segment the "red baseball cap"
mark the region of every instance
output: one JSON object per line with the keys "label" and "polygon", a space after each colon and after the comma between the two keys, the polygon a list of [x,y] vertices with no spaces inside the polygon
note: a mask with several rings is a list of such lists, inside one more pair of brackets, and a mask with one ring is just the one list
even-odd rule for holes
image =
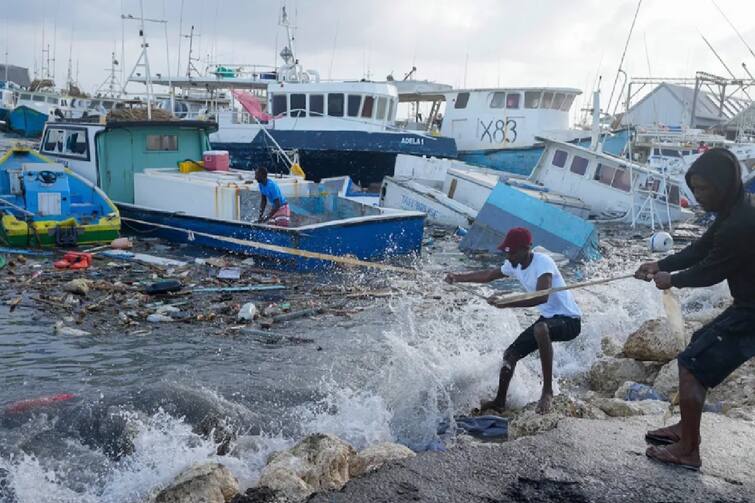
{"label": "red baseball cap", "polygon": [[504,252],[510,252],[519,250],[531,246],[532,242],[532,236],[529,230],[523,227],[516,227],[509,230],[504,239],[498,247],[498,249]]}

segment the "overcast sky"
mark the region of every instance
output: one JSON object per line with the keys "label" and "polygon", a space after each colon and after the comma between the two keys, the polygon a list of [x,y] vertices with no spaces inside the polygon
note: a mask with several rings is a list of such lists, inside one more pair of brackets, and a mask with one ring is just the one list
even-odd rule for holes
{"label": "overcast sky", "polygon": [[[418,68],[416,77],[467,87],[541,85],[571,86],[590,92],[597,75],[602,75],[604,100],[610,91],[638,1],[634,0],[287,0],[286,5],[296,25],[296,54],[305,67],[319,70],[322,77],[351,79],[367,76],[380,81],[390,72],[400,79],[413,65]],[[139,0],[1,0],[0,49],[12,64],[39,68],[42,58],[42,36],[54,48],[56,81],[62,86],[66,80],[70,45],[82,90],[92,92],[105,78],[113,49],[121,60],[121,12],[139,16]],[[727,72],[702,39],[703,34],[737,77],[745,77],[742,62],[755,74],[755,59],[711,0],[643,0],[624,66],[629,77],[691,77],[700,70],[726,76]],[[187,33],[192,23],[201,35],[195,41],[197,55],[223,63],[273,64],[286,36],[277,25],[281,0],[145,0],[144,17],[167,19],[172,73],[177,71],[180,15],[183,10],[182,32]],[[715,0],[749,45],[755,49],[755,0]],[[152,73],[163,73],[167,70],[164,26],[147,24]],[[138,23],[125,22],[125,67],[128,75],[139,52]],[[181,42],[181,73],[185,72],[188,40]],[[128,88],[139,91],[138,83]]]}

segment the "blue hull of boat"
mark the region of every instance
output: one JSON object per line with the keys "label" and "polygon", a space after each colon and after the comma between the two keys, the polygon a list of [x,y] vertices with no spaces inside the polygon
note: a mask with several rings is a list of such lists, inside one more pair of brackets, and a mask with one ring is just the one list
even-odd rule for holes
{"label": "blue hull of boat", "polygon": [[[298,150],[300,163],[308,178],[317,181],[323,178],[349,175],[354,181],[363,186],[381,182],[384,176],[393,175],[396,154],[453,158],[457,156],[455,141],[450,138],[429,136],[412,133],[397,133],[350,131],[297,131],[272,129],[267,131],[284,150]],[[251,169],[264,164],[276,172],[288,172],[288,165],[276,155],[273,143],[264,132],[259,132],[250,143],[239,143],[211,142],[214,149],[230,151],[232,167],[239,169]]]}
{"label": "blue hull of boat", "polygon": [[363,260],[380,260],[397,256],[413,256],[420,253],[423,235],[424,215],[399,215],[375,220],[332,222],[327,224],[294,228],[281,228],[184,215],[119,203],[122,218],[130,228],[142,231],[151,231],[151,235],[156,235],[175,242],[183,242],[240,254],[257,256],[267,265],[285,270],[312,271],[333,267],[333,262],[281,253],[256,247],[251,243],[229,242],[226,238],[256,242],[339,256],[351,256]]}
{"label": "blue hull of boat", "polygon": [[534,246],[542,246],[551,251],[562,254],[573,260],[586,259],[590,260],[600,258],[598,246],[598,232],[594,224],[536,198],[530,196],[504,183],[499,183],[492,192],[479,212],[474,223],[460,244],[462,251],[474,251],[497,252],[497,248],[508,231],[515,227],[526,227],[532,232]]}
{"label": "blue hull of boat", "polygon": [[9,120],[10,129],[26,137],[40,137],[48,118],[47,115],[28,107],[22,105],[17,107],[10,113]]}
{"label": "blue hull of boat", "polygon": [[[459,159],[467,163],[519,175],[526,176],[530,175],[544,151],[544,147],[533,147],[529,148],[501,150],[469,151],[460,151],[458,155]],[[622,130],[604,138],[603,151],[616,156],[620,155],[627,143],[629,136],[628,130]],[[571,142],[583,146],[589,146],[590,138]]]}

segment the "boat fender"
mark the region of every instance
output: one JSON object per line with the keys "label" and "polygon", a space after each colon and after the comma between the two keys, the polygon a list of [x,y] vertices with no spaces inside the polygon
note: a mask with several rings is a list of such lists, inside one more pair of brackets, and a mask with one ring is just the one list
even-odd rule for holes
{"label": "boat fender", "polygon": [[651,237],[649,242],[650,250],[653,252],[666,252],[670,251],[673,247],[674,242],[672,237],[669,233],[665,232],[655,232]]}

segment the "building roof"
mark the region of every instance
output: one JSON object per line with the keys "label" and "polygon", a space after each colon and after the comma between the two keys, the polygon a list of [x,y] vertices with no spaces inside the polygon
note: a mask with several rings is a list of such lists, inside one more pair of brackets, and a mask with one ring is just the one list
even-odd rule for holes
{"label": "building roof", "polygon": [[689,116],[692,112],[693,101],[695,105],[695,120],[718,122],[726,122],[751,105],[749,100],[729,96],[724,99],[720,115],[719,111],[720,99],[715,94],[700,89],[695,103],[695,88],[663,82],[645,96],[630,108],[626,115],[631,116],[632,112],[641,106],[655,94],[665,89],[684,107]]}
{"label": "building roof", "polygon": [[[21,67],[13,65],[8,65],[8,81],[13,82],[22,87],[28,88],[31,83],[28,68]],[[5,80],[6,65],[0,63],[0,80]]]}

